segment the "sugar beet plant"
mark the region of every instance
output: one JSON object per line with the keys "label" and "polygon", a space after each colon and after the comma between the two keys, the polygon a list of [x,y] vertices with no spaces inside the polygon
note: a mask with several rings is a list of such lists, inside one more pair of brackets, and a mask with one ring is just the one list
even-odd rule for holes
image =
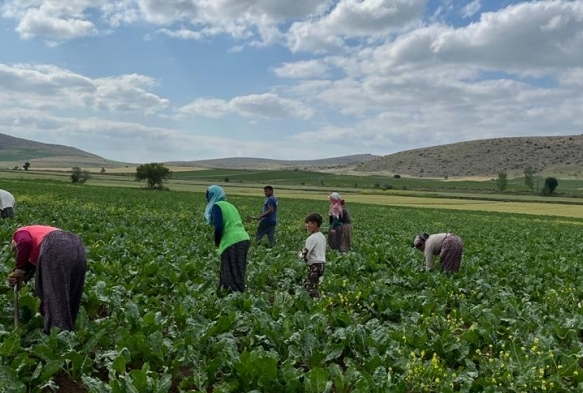
{"label": "sugar beet plant", "polygon": [[[296,256],[305,239],[303,216],[311,211],[327,212],[326,202],[281,198],[276,246],[251,245],[246,293],[217,296],[218,259],[211,240],[211,229],[202,221],[203,194],[73,186],[59,183],[6,182],[3,188],[10,189],[18,199],[16,220],[1,222],[0,234],[6,243],[18,225],[37,223],[54,225],[80,234],[88,250],[89,269],[77,331],[44,333],[31,283],[20,292],[21,326],[15,329],[12,318],[12,294],[7,287],[1,292],[0,337],[0,392],[55,392],[65,381],[89,392],[503,392],[576,392],[582,388],[583,288],[579,283],[582,275],[581,222],[556,218],[359,205],[345,195],[355,223],[353,252],[345,254],[329,251],[321,300],[311,300],[300,284],[306,268]],[[453,275],[421,271],[422,254],[411,248],[412,237],[421,231],[458,233],[466,243],[461,272]],[[257,190],[258,197],[230,197],[243,216],[256,214],[263,202],[262,189]],[[7,243],[1,250],[0,272],[5,276],[14,264]],[[253,234],[256,223],[247,223],[247,230]]]}

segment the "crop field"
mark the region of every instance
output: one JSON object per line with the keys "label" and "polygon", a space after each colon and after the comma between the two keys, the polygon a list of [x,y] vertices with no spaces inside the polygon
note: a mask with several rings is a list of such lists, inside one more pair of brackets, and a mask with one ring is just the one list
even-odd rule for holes
{"label": "crop field", "polygon": [[[498,190],[495,176],[490,180],[440,179],[399,177],[361,174],[363,175],[336,174],[324,172],[301,170],[270,170],[232,169],[210,169],[208,170],[182,171],[173,173],[173,179],[186,180],[197,180],[209,182],[224,182],[227,178],[229,182],[255,182],[279,184],[288,184],[312,186],[324,185],[343,188],[374,188],[404,190],[413,189],[463,191],[474,190],[482,192],[494,191]],[[575,196],[583,196],[583,181],[575,178],[559,179],[559,186],[556,192],[565,193]],[[519,192],[528,194],[528,189],[524,183],[524,176],[508,179],[508,190],[512,192]],[[541,189],[544,183],[544,177],[539,176],[535,179],[535,189]]]}
{"label": "crop field", "polygon": [[[328,249],[321,299],[312,301],[301,285],[307,267],[297,256],[307,236],[302,221],[307,212],[327,213],[327,201],[281,197],[276,247],[253,243],[249,252],[246,293],[217,294],[219,260],[212,242],[212,228],[201,219],[205,204],[203,193],[98,187],[13,179],[1,181],[17,198],[16,219],[0,221],[0,272],[5,278],[14,265],[8,241],[17,226],[37,223],[57,226],[81,235],[88,252],[88,274],[76,331],[44,334],[32,282],[20,291],[20,327],[14,328],[11,290],[5,285],[0,295],[0,392],[132,392],[310,392],[351,393],[362,392],[576,392],[583,391],[583,244],[580,237],[582,220],[573,218],[358,204],[346,199],[354,223],[353,250],[345,255]],[[411,246],[413,236],[423,231],[431,233],[446,231],[460,235],[466,245],[460,273],[422,272],[422,254]],[[255,196],[229,196],[244,217],[258,214],[264,201],[260,188]],[[252,236],[257,221],[244,224]]]}
{"label": "crop field", "polygon": [[[240,169],[214,169],[196,168],[188,171],[186,167],[171,167],[170,188],[177,189],[172,185],[193,184],[208,184],[217,183],[235,185],[250,185],[269,184],[273,185],[306,188],[331,188],[355,191],[359,192],[365,190],[373,192],[387,190],[399,192],[408,192],[412,190],[466,194],[472,192],[488,195],[499,193],[495,178],[487,180],[481,179],[472,180],[452,178],[448,180],[442,179],[414,178],[373,175],[338,174],[303,170],[262,170]],[[110,168],[104,174],[92,173],[91,183],[97,185],[135,187],[135,167]],[[63,168],[59,170],[38,170],[32,169],[28,171],[0,170],[0,178],[24,179],[35,178],[68,181],[71,173],[70,168]],[[558,178],[559,184],[557,191],[558,197],[583,198],[583,180],[571,177],[566,179]],[[508,197],[529,198],[541,198],[528,190],[524,183],[524,177],[509,178],[507,192],[501,193]],[[544,183],[544,177],[535,177],[535,190],[541,190]]]}

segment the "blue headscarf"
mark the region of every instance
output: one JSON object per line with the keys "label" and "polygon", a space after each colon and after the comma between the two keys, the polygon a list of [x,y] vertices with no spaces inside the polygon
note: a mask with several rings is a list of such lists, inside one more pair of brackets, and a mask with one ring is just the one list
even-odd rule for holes
{"label": "blue headscarf", "polygon": [[204,217],[209,224],[211,224],[211,211],[214,204],[219,201],[226,200],[226,196],[223,189],[217,185],[212,185],[208,187],[206,193],[207,205],[204,212]]}

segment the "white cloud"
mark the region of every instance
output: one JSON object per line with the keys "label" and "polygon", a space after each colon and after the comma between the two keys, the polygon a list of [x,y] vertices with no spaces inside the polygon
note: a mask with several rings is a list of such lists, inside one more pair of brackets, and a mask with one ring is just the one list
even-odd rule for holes
{"label": "white cloud", "polygon": [[14,109],[5,111],[0,109],[0,132],[22,138],[44,142],[74,146],[109,159],[115,159],[125,162],[134,162],[173,161],[235,156],[268,156],[292,159],[302,153],[301,145],[296,146],[283,143],[278,145],[262,141],[252,141],[231,137],[227,138],[210,135],[196,135],[177,129],[145,126],[141,123],[113,121],[93,117],[81,118],[52,116],[40,111]]}
{"label": "white cloud", "polygon": [[197,2],[185,0],[172,0],[168,1],[148,0],[137,0],[137,5],[143,19],[147,22],[158,25],[169,25],[176,21],[191,20],[197,17],[198,12]]}
{"label": "white cloud", "polygon": [[51,17],[40,10],[32,10],[27,11],[18,24],[16,30],[22,37],[26,39],[38,36],[59,40],[63,40],[96,34],[96,28],[92,22],[80,19]]}
{"label": "white cloud", "polygon": [[279,119],[292,118],[308,119],[312,117],[314,113],[312,109],[297,101],[279,97],[278,95],[271,93],[257,94],[235,97],[228,101],[217,99],[198,99],[189,104],[178,109],[177,112],[179,116],[197,115],[218,118],[233,113],[248,117],[253,117]]}
{"label": "white cloud", "polygon": [[[278,26],[286,21],[305,18],[329,6],[330,0],[172,0],[70,0],[66,1],[56,0],[7,0],[0,7],[0,12],[3,17],[17,20],[16,31],[24,38],[40,37],[53,40],[66,40],[96,34],[105,27],[99,29],[91,18],[92,13],[99,15],[99,20],[114,28],[120,25],[142,22],[165,27],[161,32],[177,38],[198,39],[197,31],[204,36],[209,35],[225,34],[240,39],[253,39],[253,45],[265,45],[280,42],[283,38]],[[178,30],[172,27],[177,24],[183,25]]]}
{"label": "white cloud", "polygon": [[277,76],[285,78],[294,78],[303,79],[321,77],[325,77],[330,67],[322,61],[318,60],[309,60],[307,61],[301,61],[293,63],[286,63],[279,67],[273,70]]}
{"label": "white cloud", "polygon": [[457,28],[443,24],[430,24],[410,30],[380,45],[364,47],[356,52],[326,58],[326,65],[340,68],[346,76],[325,81],[299,81],[291,90],[301,101],[309,99],[315,106],[329,108],[349,117],[343,122],[333,120],[294,136],[295,141],[316,143],[320,146],[334,146],[343,151],[387,154],[413,148],[490,137],[579,134],[583,123],[580,113],[583,100],[579,90],[583,84],[583,3],[553,0],[523,3],[481,15],[480,20],[470,25]]}
{"label": "white cloud", "polygon": [[311,51],[325,51],[336,47],[340,48],[344,46],[344,39],[358,37],[386,37],[390,34],[404,27],[421,17],[426,4],[428,0],[339,0],[332,11],[321,16],[317,19],[312,20],[295,22],[288,31],[288,45],[292,51],[306,50]]}
{"label": "white cloud", "polygon": [[75,140],[79,137],[92,136],[99,138],[110,138],[122,140],[128,138],[142,138],[150,140],[155,143],[170,136],[174,131],[162,128],[150,127],[137,123],[107,120],[95,117],[81,118],[52,115],[44,111],[24,109],[10,109],[0,111],[0,127],[10,124],[18,126],[10,131],[12,133],[16,132],[20,137],[38,140],[46,140],[46,133],[51,133],[52,137],[69,140]]}
{"label": "white cloud", "polygon": [[456,29],[449,27],[435,25],[417,29],[399,37],[384,48],[386,60],[390,66],[413,62],[431,62],[464,63],[510,71],[519,69],[534,70],[550,67],[579,66],[583,63],[583,37],[580,33],[583,29],[583,2],[579,1],[570,2],[554,0],[517,4],[496,12],[483,13],[479,21],[468,26]]}
{"label": "white cloud", "polygon": [[290,117],[294,117],[304,119],[309,119],[313,114],[313,110],[309,108],[297,101],[283,98],[271,93],[258,94],[236,97],[230,101],[230,106],[234,108],[240,113],[247,116],[254,116],[270,118],[277,118],[281,119]]}
{"label": "white cloud", "polygon": [[560,83],[563,88],[579,88],[583,87],[583,67],[579,68],[571,69],[564,70],[566,71],[560,73],[558,79]]}
{"label": "white cloud", "polygon": [[189,29],[183,28],[172,30],[164,28],[165,29],[159,29],[158,32],[163,34],[169,37],[183,39],[187,40],[188,39],[199,40],[204,38],[208,35],[201,31],[194,31]]}
{"label": "white cloud", "polygon": [[[307,17],[315,13],[319,12],[330,4],[332,0],[298,0],[294,1],[282,0],[194,0],[187,3],[195,4],[199,16],[203,19],[209,21],[226,21],[234,19],[256,21],[262,19],[266,19],[277,21]],[[159,3],[167,3],[163,0],[147,0],[147,1]]]}
{"label": "white cloud", "polygon": [[[202,98],[195,89],[187,101],[179,88],[172,98],[189,104],[176,108],[156,93],[159,81],[146,75],[134,74],[91,77],[53,65],[0,64],[0,131],[40,140],[79,141],[79,146],[106,156],[108,151],[126,159],[126,145],[136,146],[129,154],[135,157],[154,157],[158,160],[241,155],[277,158],[317,157],[366,152],[385,154],[411,148],[486,137],[581,133],[583,98],[583,0],[545,0],[522,2],[492,12],[480,13],[484,2],[467,0],[464,7],[453,1],[440,1],[441,9],[428,8],[428,0],[238,0],[69,0],[6,0],[0,7],[2,17],[14,19],[17,31],[23,38],[39,37],[62,46],[53,52],[64,50],[63,40],[95,34],[124,24],[143,23],[149,30],[140,32],[140,36],[157,33],[176,39],[212,41],[218,34],[233,37],[231,51],[276,44],[285,44],[293,52],[281,57],[280,48],[268,53],[258,53],[257,64],[272,72],[266,78],[238,84],[231,91],[228,80],[216,85],[215,98]],[[233,114],[247,119],[234,119],[256,139],[244,141],[243,137],[219,138],[216,131],[232,120]],[[302,119],[279,123],[290,137],[264,143],[266,124],[280,119]],[[208,138],[177,129],[179,125],[193,122]],[[458,23],[460,15],[476,21],[463,27],[451,24],[451,17]],[[159,116],[143,117],[150,114],[168,115],[162,128]],[[196,150],[198,146],[212,146],[211,151]],[[281,78],[270,86],[272,76]]]}
{"label": "white cloud", "polygon": [[231,110],[229,107],[229,102],[221,99],[197,99],[191,103],[182,107],[177,110],[179,116],[197,115],[202,116],[213,118],[219,118],[224,116],[228,114]]}
{"label": "white cloud", "polygon": [[[292,50],[308,50],[342,46],[344,38],[368,36],[383,36],[400,28],[421,16],[427,0],[253,0],[95,0],[70,0],[66,2],[55,0],[7,0],[0,10],[3,17],[15,19],[18,23],[17,31],[23,38],[40,37],[53,40],[64,40],[96,34],[107,29],[96,25],[97,19],[90,16],[97,12],[99,20],[114,28],[120,25],[142,22],[164,27],[158,30],[169,36],[184,39],[196,39],[223,34],[242,40],[248,40],[251,46],[261,46],[289,42]],[[281,30],[287,28],[291,22],[295,22],[288,33]]]}
{"label": "white cloud", "polygon": [[[467,26],[456,28],[441,24],[428,25],[414,29],[380,45],[365,46],[361,49],[326,58],[326,65],[339,68],[358,86],[360,78],[372,75],[381,78],[400,78],[400,83],[395,83],[393,88],[407,87],[407,72],[425,70],[433,71],[426,74],[431,76],[436,69],[441,73],[435,83],[448,82],[449,78],[460,79],[470,79],[479,76],[481,71],[496,74],[512,73],[518,76],[557,76],[565,67],[580,68],[583,64],[583,16],[583,1],[567,2],[554,0],[520,4],[494,12],[482,14],[480,21]],[[346,84],[350,82],[335,79],[334,83]],[[292,66],[280,70],[285,71]]]}
{"label": "white cloud", "polygon": [[[499,65],[504,63],[510,68],[534,63],[542,66],[579,65],[583,59],[583,5],[583,1],[546,0],[519,3],[494,12],[483,13],[479,21],[468,26],[456,29],[437,24],[415,29],[394,39],[394,34],[402,33],[404,28],[411,30],[424,14],[428,0],[304,0],[298,1],[276,0],[74,0],[6,0],[0,7],[1,16],[17,20],[16,31],[24,38],[41,37],[54,45],[63,40],[108,32],[111,27],[144,21],[163,27],[159,32],[171,37],[183,39],[202,39],[225,33],[254,47],[286,42],[292,52],[303,51],[321,52],[345,50],[349,39],[363,39],[362,44],[377,39],[390,41],[390,63],[417,61],[469,61]],[[463,7],[462,14],[468,16],[480,11],[480,0],[476,0]],[[106,22],[109,26],[100,26],[98,22]]]}
{"label": "white cloud", "polygon": [[306,17],[326,6],[329,0],[302,0],[298,1],[278,0],[197,0],[189,1],[139,0],[138,4],[143,19],[150,23],[169,26],[176,23],[182,24],[182,28],[176,29],[165,28],[159,31],[169,36],[184,39],[197,39],[221,34],[225,34],[238,39],[249,39],[252,46],[269,45],[283,41],[284,37],[278,26],[287,20]]}
{"label": "white cloud", "polygon": [[104,0],[71,0],[66,2],[57,0],[30,0],[26,1],[12,0],[6,0],[0,8],[0,12],[3,17],[16,19],[18,23],[16,29],[22,38],[30,38],[38,36],[54,40],[64,40],[96,34],[97,30],[93,22],[89,21],[85,12],[92,8],[100,8],[105,4]]}
{"label": "white cloud", "polygon": [[[364,151],[380,154],[386,154],[416,147],[437,145],[452,142],[492,137],[565,134],[579,134],[583,121],[579,114],[583,100],[577,87],[563,88],[546,88],[508,79],[494,80],[459,80],[448,72],[424,70],[419,70],[389,77],[365,76],[361,84],[348,80],[314,88],[310,92],[311,96],[346,113],[362,114],[368,111],[372,112],[343,126],[327,125],[297,135],[293,138],[298,141],[311,141],[320,145],[337,144],[341,141],[353,151]],[[574,78],[581,78],[580,73],[569,75]]]}
{"label": "white cloud", "polygon": [[[100,17],[112,27],[119,27],[119,25],[136,23],[142,21],[142,16],[138,8],[133,0],[117,0],[115,1],[105,1],[100,8],[102,15]],[[94,7],[96,7],[97,3],[94,3]]]}
{"label": "white cloud", "polygon": [[468,18],[473,16],[474,15],[480,10],[481,6],[481,0],[475,0],[465,5],[461,10],[461,14],[464,18]]}
{"label": "white cloud", "polygon": [[132,74],[130,75],[123,75],[119,77],[101,78],[94,80],[97,90],[94,97],[93,107],[98,109],[119,112],[142,112],[146,114],[150,114],[158,112],[166,108],[170,101],[145,90],[154,86],[155,82],[152,78],[142,75]]}
{"label": "white cloud", "polygon": [[[395,40],[376,47],[362,49],[356,54],[328,58],[327,63],[341,68],[347,76],[333,81],[301,81],[292,89],[299,97],[303,96],[346,115],[356,115],[347,125],[326,125],[295,136],[297,140],[311,140],[324,145],[337,143],[341,140],[354,151],[369,151],[380,155],[411,148],[479,138],[524,135],[579,134],[583,121],[578,114],[583,99],[578,91],[583,84],[583,48],[579,43],[583,36],[574,32],[583,22],[583,2],[548,1],[522,4],[482,16],[480,21],[469,26],[457,28],[441,25],[431,25],[415,29],[400,36]],[[549,85],[531,80],[530,76],[549,80]],[[555,77],[560,83],[560,87],[552,86]],[[574,65],[565,69],[564,63]],[[563,40],[571,45],[562,45]],[[508,54],[513,50],[519,54]]]}
{"label": "white cloud", "polygon": [[65,69],[50,65],[30,65],[26,64],[10,65],[0,63],[0,101],[5,105],[16,106],[26,108],[63,109],[84,107],[95,110],[118,112],[135,112],[149,114],[161,111],[168,106],[169,101],[148,91],[157,83],[151,77],[135,74],[92,79]]}

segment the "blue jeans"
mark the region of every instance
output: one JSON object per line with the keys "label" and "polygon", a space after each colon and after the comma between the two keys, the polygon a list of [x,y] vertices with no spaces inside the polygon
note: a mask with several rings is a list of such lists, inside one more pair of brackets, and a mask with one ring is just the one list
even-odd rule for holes
{"label": "blue jeans", "polygon": [[270,246],[275,246],[275,232],[276,222],[265,222],[265,220],[261,220],[258,227],[255,238],[257,242],[259,241],[267,234]]}

